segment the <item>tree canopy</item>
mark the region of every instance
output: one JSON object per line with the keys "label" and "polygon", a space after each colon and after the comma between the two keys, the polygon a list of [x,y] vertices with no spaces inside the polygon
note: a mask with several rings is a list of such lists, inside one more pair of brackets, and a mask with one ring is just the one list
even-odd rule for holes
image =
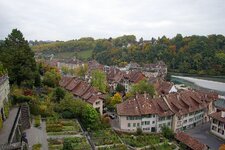
{"label": "tree canopy", "polygon": [[26,85],[32,86],[34,84],[35,80],[35,76],[37,76],[37,70],[36,63],[34,58],[34,54],[29,46],[28,42],[24,39],[23,35],[19,30],[15,29],[12,30],[12,31],[4,41],[1,45],[0,52],[0,59],[5,68],[7,68],[9,77],[10,83],[15,83],[20,86],[22,83]]}
{"label": "tree canopy", "polygon": [[106,74],[100,70],[93,70],[91,74],[92,74],[91,79],[91,85],[97,88],[102,92],[105,93],[106,91],[107,85]]}
{"label": "tree canopy", "polygon": [[137,94],[135,93],[144,94],[146,92],[148,94],[152,96],[156,93],[155,92],[154,86],[148,83],[147,80],[142,80],[137,83],[132,85],[130,93],[133,95]]}

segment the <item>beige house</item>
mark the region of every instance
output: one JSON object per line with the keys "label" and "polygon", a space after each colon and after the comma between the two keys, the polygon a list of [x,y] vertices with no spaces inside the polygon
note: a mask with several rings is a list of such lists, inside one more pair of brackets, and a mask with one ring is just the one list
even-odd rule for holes
{"label": "beige house", "polygon": [[158,132],[160,131],[162,126],[168,126],[170,129],[172,126],[172,117],[173,113],[168,107],[162,98],[157,98],[153,99],[149,98],[150,97],[145,94],[143,95],[136,95],[136,97],[135,98],[131,98],[127,100],[122,103],[117,105],[117,111],[120,129],[124,131],[135,131],[138,129],[136,128],[141,128],[143,132]]}
{"label": "beige house", "polygon": [[216,112],[212,114],[210,114],[211,119],[212,117],[211,124],[211,130],[210,128],[211,133],[223,139],[224,141],[225,139],[225,111],[219,111],[221,112]]}
{"label": "beige house", "polygon": [[7,101],[8,103],[8,97],[10,90],[9,82],[8,77],[7,75],[3,75],[5,76],[1,76],[0,79],[0,118],[1,116],[2,120],[5,120],[4,107],[4,105]]}
{"label": "beige house", "polygon": [[146,95],[139,95],[134,98],[127,100],[122,103],[117,105],[117,110],[119,122],[119,126],[121,130],[128,131],[136,131],[137,128],[141,128],[143,131],[154,132],[160,132],[162,126],[167,126],[173,129],[173,131],[185,130],[191,128],[208,121],[208,115],[214,111],[212,103],[218,97],[212,93],[203,93],[205,92],[186,90],[188,91],[183,91],[176,93],[171,93],[165,96],[166,97],[152,98],[146,97]]}

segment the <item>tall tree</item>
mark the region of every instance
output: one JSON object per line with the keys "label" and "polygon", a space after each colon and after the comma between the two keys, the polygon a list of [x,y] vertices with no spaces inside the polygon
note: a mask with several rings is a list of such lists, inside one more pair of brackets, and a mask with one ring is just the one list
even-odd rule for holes
{"label": "tall tree", "polygon": [[102,92],[104,93],[106,92],[107,84],[106,78],[106,74],[100,70],[93,70],[92,73],[91,85],[97,88]]}
{"label": "tall tree", "polygon": [[32,86],[34,84],[35,80],[35,73],[37,69],[36,64],[34,57],[34,54],[29,46],[28,42],[24,39],[23,35],[19,30],[15,29],[12,30],[12,31],[5,40],[2,46],[0,53],[0,59],[5,67],[6,68],[7,68],[10,81],[10,83],[15,83],[20,86],[23,82],[23,84]]}

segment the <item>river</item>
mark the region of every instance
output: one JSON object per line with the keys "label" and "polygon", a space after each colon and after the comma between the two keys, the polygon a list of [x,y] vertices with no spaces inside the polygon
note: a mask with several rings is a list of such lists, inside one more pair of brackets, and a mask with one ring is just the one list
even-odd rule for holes
{"label": "river", "polygon": [[172,75],[171,77],[171,81],[178,84],[180,83],[181,84],[185,84],[185,85],[195,89],[204,89],[212,91],[212,90],[217,92],[221,95],[225,96],[225,83],[216,81],[201,79],[195,77],[191,77],[179,76]]}

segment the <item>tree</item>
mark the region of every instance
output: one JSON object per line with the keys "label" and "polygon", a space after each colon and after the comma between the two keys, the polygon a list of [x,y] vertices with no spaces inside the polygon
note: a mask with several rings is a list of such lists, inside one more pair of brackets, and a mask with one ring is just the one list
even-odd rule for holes
{"label": "tree", "polygon": [[115,105],[122,102],[122,98],[120,94],[118,92],[115,94],[114,95],[111,99],[111,102],[112,106],[116,107],[115,106]]}
{"label": "tree", "polygon": [[107,86],[106,75],[105,73],[99,70],[93,70],[92,72],[91,81],[91,85],[97,88],[102,92],[105,93],[106,91]]}
{"label": "tree", "polygon": [[57,69],[52,69],[49,71],[45,72],[43,79],[43,84],[48,86],[51,87],[56,87],[58,84],[61,77],[60,74],[55,70]]}
{"label": "tree", "polygon": [[125,92],[125,87],[122,85],[121,84],[117,84],[116,89],[117,92]]}
{"label": "tree", "polygon": [[83,77],[84,78],[88,70],[88,66],[89,65],[86,64],[82,65],[75,69],[75,74],[80,77]]}
{"label": "tree", "polygon": [[172,130],[173,129],[168,128],[170,127],[164,126],[163,126],[161,130],[162,130],[163,136],[168,139],[171,140],[174,138],[174,134]]}
{"label": "tree", "polygon": [[155,92],[154,86],[148,83],[147,80],[142,80],[137,83],[133,85],[132,85],[131,89],[131,93],[134,95],[137,93],[142,94],[146,93],[145,92],[150,95],[152,96],[156,93]]}
{"label": "tree", "polygon": [[94,130],[99,128],[100,122],[100,115],[97,111],[97,110],[93,108],[90,104],[86,104],[82,112],[81,117],[82,124],[83,124],[85,128],[89,129],[93,129]]}
{"label": "tree", "polygon": [[66,92],[65,94],[65,90],[59,87],[57,87],[53,92],[52,98],[54,102],[59,102],[63,99],[64,99]]}
{"label": "tree", "polygon": [[11,33],[5,40],[2,46],[0,53],[0,59],[5,67],[7,68],[10,81],[10,83],[15,83],[20,86],[22,82],[25,85],[31,86],[33,85],[35,81],[36,63],[34,58],[34,54],[31,50],[28,43],[24,38],[22,33],[18,30],[17,29],[13,29]]}

